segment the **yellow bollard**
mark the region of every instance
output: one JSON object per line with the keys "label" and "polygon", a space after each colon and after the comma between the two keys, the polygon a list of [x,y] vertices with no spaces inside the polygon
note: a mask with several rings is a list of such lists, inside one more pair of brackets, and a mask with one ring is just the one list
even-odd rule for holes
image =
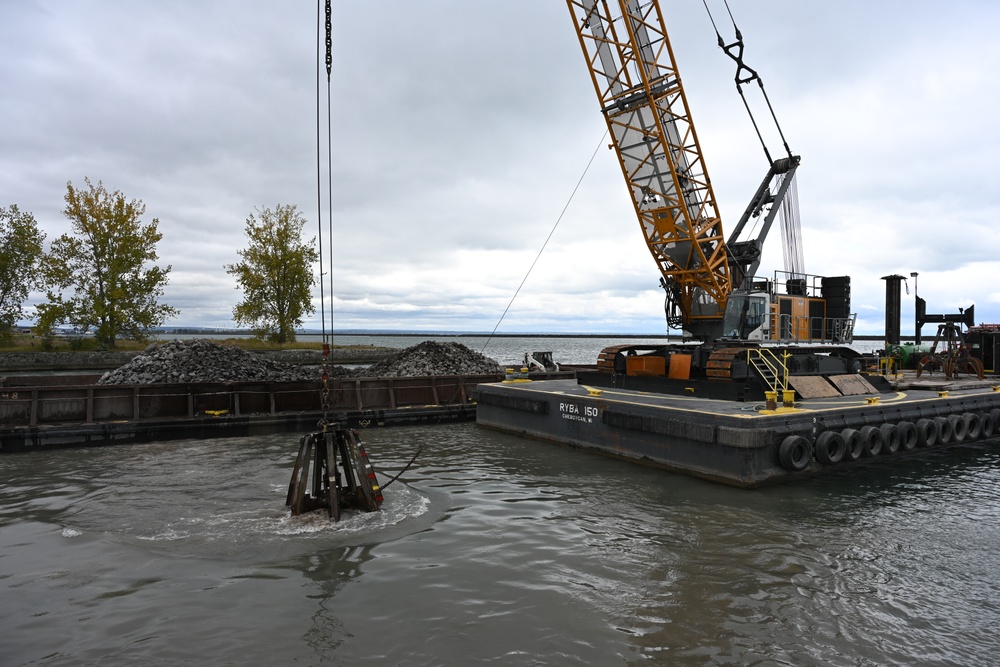
{"label": "yellow bollard", "polygon": [[786,389],[782,391],[783,407],[790,408],[794,408],[794,401],[795,391]]}

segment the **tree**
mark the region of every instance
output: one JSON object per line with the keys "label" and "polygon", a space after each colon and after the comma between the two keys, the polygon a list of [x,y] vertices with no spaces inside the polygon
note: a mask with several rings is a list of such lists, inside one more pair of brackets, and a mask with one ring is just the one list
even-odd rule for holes
{"label": "tree", "polygon": [[9,343],[12,338],[14,324],[24,317],[23,304],[31,290],[42,286],[36,269],[43,254],[43,246],[44,234],[38,230],[36,221],[31,213],[21,213],[16,205],[12,205],[8,208],[0,207],[0,343]]}
{"label": "tree", "polygon": [[234,319],[238,324],[249,325],[256,337],[278,343],[295,342],[295,328],[301,325],[303,316],[316,311],[311,301],[311,288],[315,280],[311,266],[319,258],[314,239],[304,244],[301,236],[306,220],[293,205],[277,205],[273,211],[256,209],[259,219],[252,212],[246,220],[246,235],[249,241],[248,247],[237,252],[242,261],[224,266],[228,273],[235,276],[245,298],[233,310]]}
{"label": "tree", "polygon": [[54,325],[67,322],[82,330],[93,330],[99,347],[112,350],[121,335],[143,342],[152,329],[180,311],[159,302],[171,268],[145,267],[158,259],[155,248],[162,237],[155,217],[149,225],[140,222],[146,208],[141,200],[129,200],[119,191],[109,192],[99,180],[96,187],[86,178],[87,190],[78,190],[68,183],[63,214],[70,220],[75,236],[64,234],[55,240],[42,263],[48,303],[38,305],[40,331],[50,334]]}

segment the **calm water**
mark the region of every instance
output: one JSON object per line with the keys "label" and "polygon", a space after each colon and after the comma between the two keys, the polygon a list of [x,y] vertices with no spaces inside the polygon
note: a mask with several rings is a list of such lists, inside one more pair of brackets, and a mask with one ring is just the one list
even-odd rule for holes
{"label": "calm water", "polygon": [[0,665],[512,665],[991,665],[1000,649],[1000,444],[931,451],[890,466],[878,463],[803,483],[756,491],[731,489],[561,447],[519,439],[466,425],[365,430],[366,447],[379,470],[394,474],[420,446],[424,451],[402,480],[387,488],[384,512],[352,515],[337,525],[318,515],[291,519],[282,507],[297,436],[173,442],[0,456]]}
{"label": "calm water", "polygon": [[588,337],[474,336],[469,335],[457,336],[356,336],[338,335],[334,337],[334,344],[347,345],[356,344],[403,348],[416,344],[423,340],[432,340],[444,342],[458,342],[475,351],[495,359],[502,365],[521,364],[525,354],[540,351],[551,351],[555,362],[565,364],[596,364],[598,355],[602,349],[613,345],[628,344],[645,345],[664,345],[665,338],[633,338],[611,337],[606,338]]}
{"label": "calm water", "polygon": [[[525,354],[540,351],[552,351],[555,362],[563,364],[596,364],[598,355],[602,349],[614,345],[626,344],[643,345],[664,345],[666,338],[542,336],[499,336],[456,335],[448,336],[424,335],[338,335],[333,337],[333,345],[369,345],[392,348],[406,348],[427,340],[446,342],[458,342],[475,351],[480,352],[496,360],[503,365],[522,364]],[[852,346],[862,352],[869,352],[883,347],[883,342],[859,341]],[[322,341],[321,335],[299,335],[298,341]],[[196,337],[219,340],[234,337],[227,334],[198,336]],[[162,338],[190,339],[196,336],[170,335]]]}

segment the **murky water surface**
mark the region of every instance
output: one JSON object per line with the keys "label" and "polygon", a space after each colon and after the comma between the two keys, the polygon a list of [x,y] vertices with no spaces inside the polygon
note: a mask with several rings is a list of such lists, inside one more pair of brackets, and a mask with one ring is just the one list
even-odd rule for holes
{"label": "murky water surface", "polygon": [[298,438],[290,435],[51,451],[0,456],[0,665],[293,665],[991,665],[1000,651],[1000,444],[981,444],[886,461],[801,483],[757,491],[736,490],[562,447],[506,436],[467,425],[369,430],[362,435],[376,468],[391,476],[422,446],[416,465],[387,490],[384,512],[350,515],[337,525],[318,515],[291,519],[282,505]]}

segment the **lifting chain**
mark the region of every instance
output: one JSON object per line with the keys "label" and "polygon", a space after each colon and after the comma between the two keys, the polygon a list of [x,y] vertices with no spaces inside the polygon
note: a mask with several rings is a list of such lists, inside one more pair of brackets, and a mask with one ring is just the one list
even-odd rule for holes
{"label": "lifting chain", "polygon": [[328,82],[330,80],[332,65],[332,15],[331,0],[326,0],[325,5],[325,33],[326,37],[325,42],[326,51],[325,58],[325,64]]}
{"label": "lifting chain", "polygon": [[329,368],[328,363],[330,352],[330,345],[324,341],[322,355],[322,369],[321,378],[322,382],[321,393],[321,398],[322,418],[319,424],[323,432],[326,432],[329,422],[328,418],[330,389],[329,384]]}

